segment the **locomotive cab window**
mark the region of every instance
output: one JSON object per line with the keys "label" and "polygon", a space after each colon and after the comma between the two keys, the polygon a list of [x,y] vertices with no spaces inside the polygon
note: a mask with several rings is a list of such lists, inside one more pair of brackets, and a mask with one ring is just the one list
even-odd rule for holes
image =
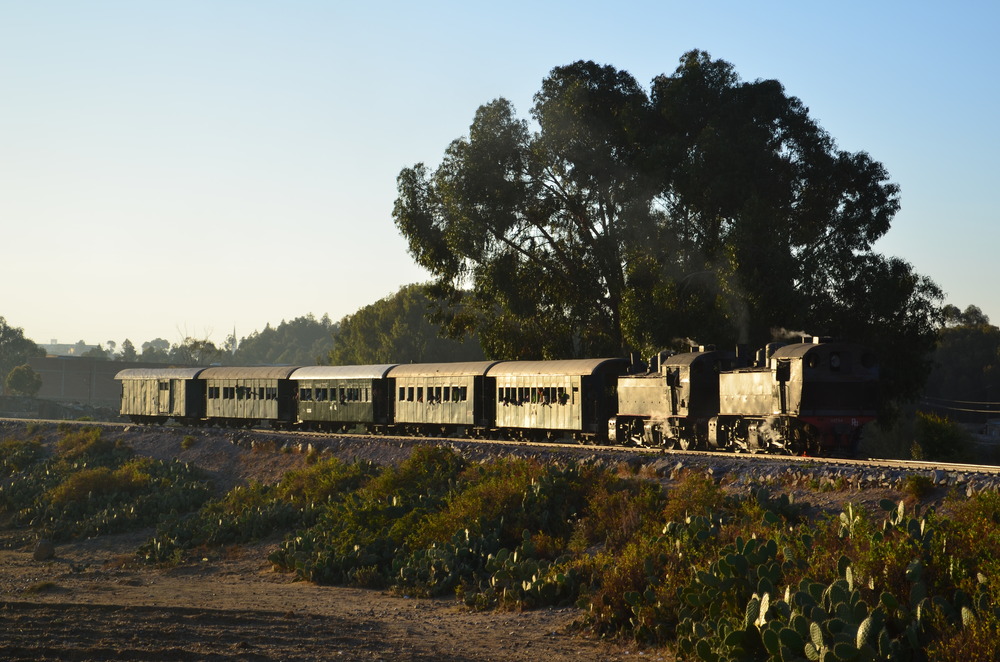
{"label": "locomotive cab window", "polygon": [[845,358],[840,352],[830,352],[829,363],[831,371],[837,372],[847,369]]}

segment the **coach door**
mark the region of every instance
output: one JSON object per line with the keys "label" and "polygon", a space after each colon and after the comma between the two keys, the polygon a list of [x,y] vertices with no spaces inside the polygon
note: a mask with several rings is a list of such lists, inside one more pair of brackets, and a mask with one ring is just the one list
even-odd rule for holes
{"label": "coach door", "polygon": [[159,380],[158,387],[158,414],[170,414],[173,410],[173,405],[174,389],[172,380]]}

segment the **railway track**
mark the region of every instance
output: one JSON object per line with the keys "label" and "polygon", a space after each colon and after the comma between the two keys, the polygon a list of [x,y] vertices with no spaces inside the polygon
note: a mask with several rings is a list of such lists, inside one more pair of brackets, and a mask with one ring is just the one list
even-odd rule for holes
{"label": "railway track", "polygon": [[28,426],[46,425],[99,426],[122,430],[139,428],[173,432],[181,435],[215,433],[227,436],[235,443],[275,443],[279,440],[291,446],[309,446],[318,451],[335,447],[342,448],[369,443],[410,445],[419,444],[450,445],[461,451],[486,456],[493,454],[549,454],[565,459],[586,459],[598,457],[609,463],[622,462],[641,463],[673,461],[689,466],[712,466],[715,462],[734,463],[743,466],[755,465],[804,470],[823,468],[832,470],[861,471],[883,470],[906,473],[925,473],[941,480],[951,477],[1000,477],[1000,466],[873,458],[863,459],[757,454],[576,443],[568,442],[421,436],[392,436],[351,433],[333,433],[299,430],[280,430],[267,427],[240,428],[193,427],[177,425],[155,426],[148,428],[129,422],[101,421],[78,421],[0,418],[1,423]]}

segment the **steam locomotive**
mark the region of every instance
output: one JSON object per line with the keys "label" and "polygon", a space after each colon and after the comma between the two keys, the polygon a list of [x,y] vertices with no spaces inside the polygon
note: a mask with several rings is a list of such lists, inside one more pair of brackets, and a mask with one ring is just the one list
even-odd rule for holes
{"label": "steam locomotive", "polygon": [[851,343],[815,339],[787,345],[772,344],[753,356],[710,348],[672,355],[663,352],[645,364],[614,358],[543,361],[503,361],[345,366],[219,367],[127,369],[115,376],[122,384],[121,414],[137,423],[161,424],[173,419],[183,424],[246,427],[266,424],[276,428],[338,432],[361,429],[373,434],[451,435],[487,438],[568,440],[687,449],[709,449],[756,453],[853,455],[863,426],[875,418],[878,398],[878,362],[871,349]]}

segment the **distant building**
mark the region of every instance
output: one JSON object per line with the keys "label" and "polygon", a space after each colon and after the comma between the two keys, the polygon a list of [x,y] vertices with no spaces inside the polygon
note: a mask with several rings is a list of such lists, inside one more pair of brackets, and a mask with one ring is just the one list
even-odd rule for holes
{"label": "distant building", "polygon": [[39,344],[39,346],[45,350],[48,355],[57,356],[80,356],[93,349],[102,349],[100,345],[96,345],[86,344],[81,341],[73,344],[58,343],[57,339],[52,339],[49,344]]}

